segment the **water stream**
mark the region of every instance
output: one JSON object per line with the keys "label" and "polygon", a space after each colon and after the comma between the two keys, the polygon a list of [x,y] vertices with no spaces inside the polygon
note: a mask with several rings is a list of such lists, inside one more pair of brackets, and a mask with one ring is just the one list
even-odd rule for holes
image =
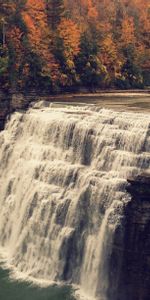
{"label": "water stream", "polygon": [[[17,112],[13,114],[4,131],[0,133],[0,246],[5,254],[6,266],[13,268],[16,279],[20,277],[34,280],[39,284],[54,282],[77,285],[86,296],[103,300],[108,300],[109,282],[109,262],[113,245],[114,234],[118,227],[121,226],[125,207],[130,200],[130,196],[126,193],[127,179],[144,171],[149,171],[150,165],[150,138],[149,134],[150,122],[150,115],[130,112],[117,112],[110,110],[97,108],[93,106],[65,107],[56,107],[50,106],[37,109],[32,108],[25,113]],[[57,295],[51,299],[60,299]],[[49,299],[43,296],[42,300]]]}

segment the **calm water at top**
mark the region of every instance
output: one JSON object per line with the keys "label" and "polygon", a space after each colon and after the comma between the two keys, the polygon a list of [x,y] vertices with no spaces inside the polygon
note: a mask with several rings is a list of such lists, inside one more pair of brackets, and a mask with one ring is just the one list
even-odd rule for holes
{"label": "calm water at top", "polygon": [[72,102],[77,105],[84,104],[92,104],[97,106],[100,107],[122,111],[126,110],[127,111],[133,111],[138,112],[150,113],[150,91],[136,92],[128,91],[124,92],[117,92],[109,93],[103,92],[105,93],[87,94],[74,94],[62,95],[50,97],[49,101],[55,102],[59,102],[64,103],[71,104]]}

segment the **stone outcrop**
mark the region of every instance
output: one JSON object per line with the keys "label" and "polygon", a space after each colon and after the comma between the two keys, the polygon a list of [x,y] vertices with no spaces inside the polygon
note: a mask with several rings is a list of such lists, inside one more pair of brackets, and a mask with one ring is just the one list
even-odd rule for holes
{"label": "stone outcrop", "polygon": [[10,96],[7,94],[1,91],[0,92],[0,129],[1,131],[4,127],[4,124],[6,119],[10,112]]}
{"label": "stone outcrop", "polygon": [[27,95],[23,93],[12,93],[8,92],[0,91],[0,130],[2,130],[4,129],[4,125],[7,118],[10,114],[16,110],[25,109],[27,109],[30,103],[33,101],[37,100],[37,96],[38,97],[34,91],[27,94]]}
{"label": "stone outcrop", "polygon": [[[114,291],[118,290],[117,295],[112,293],[115,298],[113,299],[122,300],[150,300],[150,174],[147,173],[128,180],[129,184],[127,188],[128,193],[130,193],[132,198],[131,200],[125,209],[125,217],[123,221],[122,228],[118,234],[116,232],[116,243],[112,257],[113,264],[112,269],[119,268],[119,263],[121,264],[120,273],[120,278],[114,278],[112,282],[117,282],[118,287]],[[118,239],[122,245],[122,250],[120,246],[117,248]],[[114,260],[117,262],[115,266]]]}

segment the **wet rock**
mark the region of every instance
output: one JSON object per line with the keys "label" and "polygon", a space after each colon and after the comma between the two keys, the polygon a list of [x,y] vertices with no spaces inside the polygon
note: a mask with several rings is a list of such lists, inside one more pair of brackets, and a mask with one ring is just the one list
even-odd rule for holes
{"label": "wet rock", "polygon": [[3,92],[0,91],[0,130],[4,129],[4,124],[6,119],[9,114],[10,110],[10,100],[8,95]]}
{"label": "wet rock", "polygon": [[[150,174],[144,173],[134,178],[129,178],[128,181],[129,184],[127,188],[128,194],[129,192],[131,196],[131,200],[127,206],[125,210],[125,215],[124,222],[122,225],[122,230],[123,236],[119,232],[116,239],[120,239],[123,247],[115,245],[112,256],[112,262],[117,257],[115,266],[111,265],[113,270],[116,268],[116,264],[118,264],[117,270],[120,268],[120,276],[117,280],[116,286],[117,293],[111,294],[111,299],[122,300],[149,300],[150,298],[150,230]],[[120,266],[118,265],[120,260]]]}

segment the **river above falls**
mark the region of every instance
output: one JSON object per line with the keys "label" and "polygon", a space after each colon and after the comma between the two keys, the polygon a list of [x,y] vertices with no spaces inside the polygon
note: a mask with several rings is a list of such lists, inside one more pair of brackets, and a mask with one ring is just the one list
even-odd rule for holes
{"label": "river above falls", "polygon": [[150,91],[136,92],[123,91],[121,92],[105,92],[90,94],[71,94],[48,97],[49,102],[59,103],[79,105],[86,105],[84,104],[92,105],[96,105],[96,106],[104,108],[117,110],[122,111],[126,110],[127,111],[150,113]]}

